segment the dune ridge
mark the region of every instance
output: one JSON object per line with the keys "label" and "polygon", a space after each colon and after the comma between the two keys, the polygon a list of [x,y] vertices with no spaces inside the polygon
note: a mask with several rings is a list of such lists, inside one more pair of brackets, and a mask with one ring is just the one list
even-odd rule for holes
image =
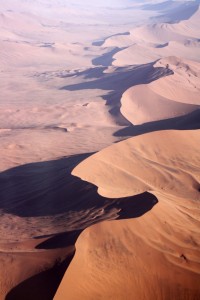
{"label": "dune ridge", "polygon": [[[196,201],[200,199],[199,190],[199,156],[198,152],[199,130],[193,131],[164,131],[149,133],[120,142],[105,149],[85,160],[72,171],[72,174],[92,183],[98,186],[98,192],[102,195],[108,197],[126,197],[147,191],[151,192],[154,191],[165,192],[174,196],[185,198],[190,198]],[[189,183],[183,190],[182,186],[183,182]],[[88,167],[91,172],[85,172]],[[183,149],[188,149],[185,154]],[[178,143],[174,142],[178,139]]]}
{"label": "dune ridge", "polygon": [[171,57],[167,58],[164,58],[158,61],[154,65],[155,68],[164,67],[171,70],[173,74],[161,78],[147,84],[137,85],[129,89],[122,95],[120,111],[124,116],[127,119],[133,124],[141,124],[147,122],[171,118],[187,114],[198,109],[200,104],[200,100],[199,96],[200,90],[200,83],[199,78],[200,64],[192,61],[185,60],[175,57]]}
{"label": "dune ridge", "polygon": [[188,19],[174,24],[164,23],[159,23],[144,25],[129,31],[129,35],[115,36],[109,38],[104,42],[104,46],[109,47],[121,47],[121,49],[113,56],[114,60],[112,64],[116,66],[122,66],[134,64],[142,64],[152,62],[167,56],[179,56],[186,59],[191,59],[198,62],[200,58],[199,53],[199,29],[200,8],[198,7],[197,11]]}
{"label": "dune ridge", "polygon": [[[127,220],[104,222],[86,229],[80,236],[76,244],[76,254],[63,279],[54,299],[61,299],[67,294],[72,299],[92,299],[96,298],[115,299],[131,299],[135,297],[139,299],[186,299],[198,299],[200,292],[198,283],[200,278],[199,240],[199,203],[200,199],[199,186],[199,153],[198,149],[199,141],[199,130],[193,131],[176,131],[172,130],[149,133],[120,142],[105,149],[85,160],[73,170],[73,174],[98,186],[98,193],[111,198],[117,195],[123,197],[144,191],[148,191],[156,196],[159,202],[155,207],[141,218]],[[76,279],[77,285],[76,290],[72,289],[72,282]]]}

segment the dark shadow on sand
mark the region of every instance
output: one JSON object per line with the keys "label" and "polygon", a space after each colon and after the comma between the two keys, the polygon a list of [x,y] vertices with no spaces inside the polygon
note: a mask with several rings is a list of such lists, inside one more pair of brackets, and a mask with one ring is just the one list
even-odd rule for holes
{"label": "dark shadow on sand", "polygon": [[192,17],[192,16],[197,10],[199,6],[200,1],[198,0],[191,1],[188,3],[189,2],[172,1],[167,0],[167,1],[159,3],[151,4],[144,4],[142,9],[146,10],[159,11],[159,15],[158,16],[153,19],[155,19],[155,23],[162,22],[172,23],[177,23],[181,21],[186,20]]}
{"label": "dark shadow on sand", "polygon": [[74,255],[73,253],[73,255],[64,260],[63,262],[59,263],[59,262],[52,268],[48,270],[42,272],[24,281],[10,291],[7,295],[5,299],[6,300],[52,300],[56,292],[68,266],[72,259]]}
{"label": "dark shadow on sand", "polygon": [[126,137],[135,136],[156,131],[165,130],[191,130],[200,129],[200,109],[198,109],[193,112],[183,116],[157,121],[145,123],[141,125],[130,125],[114,133],[114,136],[119,137]]}
{"label": "dark shadow on sand", "polygon": [[[141,216],[153,208],[154,205],[158,202],[155,196],[147,192],[140,194],[135,196],[112,200],[112,202],[109,207],[107,207],[108,210],[114,208],[118,210],[116,217],[117,220],[124,219],[136,218]],[[47,249],[64,248],[75,244],[76,241],[82,230],[75,230],[70,232],[64,232],[53,236],[41,243],[36,246],[36,249]],[[99,222],[94,220],[93,224],[97,223]],[[94,194],[95,198],[97,196]]]}
{"label": "dark shadow on sand", "polygon": [[[167,68],[159,67],[155,68],[152,66],[156,63],[152,61],[152,63],[141,65],[125,67],[117,67],[113,73],[103,73],[107,69],[104,67],[96,67],[85,70],[81,72],[73,73],[73,76],[81,77],[85,78],[83,82],[69,85],[66,85],[61,88],[61,90],[75,91],[89,89],[98,89],[110,91],[114,90],[117,94],[122,93],[130,87],[140,84],[146,84],[151,82],[159,78],[173,74],[173,71]],[[72,75],[70,74],[63,77],[71,77]]]}
{"label": "dark shadow on sand", "polygon": [[[70,157],[52,161],[27,164],[0,173],[0,208],[4,213],[16,215],[22,217],[27,217],[54,216],[62,214],[62,217],[70,211],[82,212],[92,210],[92,224],[99,220],[94,215],[95,211],[99,212],[100,208],[104,210],[104,215],[109,215],[110,210],[112,210],[116,204],[116,199],[110,199],[100,196],[97,192],[97,187],[91,184],[71,175],[71,172],[76,165],[92,154],[79,154]],[[131,198],[136,201],[137,196],[129,198],[131,203]],[[120,203],[123,203],[123,198]],[[89,219],[89,212],[87,216]]]}
{"label": "dark shadow on sand", "polygon": [[[0,192],[0,208],[5,212],[23,217],[30,216],[34,217],[51,215],[56,217],[56,215],[62,213],[63,216],[67,216],[68,212],[72,210],[83,213],[87,211],[87,222],[80,226],[77,223],[77,228],[70,231],[70,225],[66,224],[67,231],[61,232],[55,235],[49,234],[35,238],[47,237],[47,239],[36,246],[36,249],[47,251],[51,249],[66,248],[70,246],[74,246],[77,239],[84,228],[102,221],[103,220],[137,218],[141,216],[153,208],[154,205],[158,202],[155,196],[149,193],[144,193],[136,196],[119,199],[110,199],[102,197],[97,193],[97,188],[93,185],[71,175],[72,169],[81,161],[91,154],[83,154],[61,159],[56,161],[34,163],[11,169],[0,174],[1,189]],[[52,300],[60,282],[73,256],[72,254],[62,263],[58,262],[55,267],[44,271],[24,281],[10,291],[6,297],[6,300],[19,300],[23,299],[36,300]],[[99,210],[103,211],[103,219],[101,214],[99,218]],[[111,214],[114,210],[115,214]]]}
{"label": "dark shadow on sand", "polygon": [[[67,258],[64,262],[58,264],[51,269],[40,273],[28,279],[21,283],[10,291],[6,296],[6,300],[19,300],[23,299],[36,300],[34,299],[43,300],[52,300],[55,294],[60,282],[74,255],[74,254]],[[148,193],[144,193],[139,195],[125,198],[121,199],[117,199],[112,202],[111,206],[120,209],[117,219],[126,219],[139,217],[141,216],[153,208],[154,205],[158,202],[155,196]],[[38,249],[46,249],[46,250],[70,246],[74,245],[82,230],[75,230],[71,232],[64,232],[54,236],[43,242],[36,247]],[[94,202],[95,200],[96,193],[94,196]]]}
{"label": "dark shadow on sand", "polygon": [[92,64],[95,66],[105,66],[107,67],[112,65],[112,63],[115,59],[114,60],[113,56],[120,51],[124,50],[125,49],[127,48],[125,47],[122,48],[116,47],[115,48],[108,52],[92,60]]}
{"label": "dark shadow on sand", "polygon": [[[110,114],[115,117],[116,121],[119,125],[126,125],[131,124],[121,115],[120,110],[121,103],[120,102],[122,95],[127,89],[136,85],[143,84],[147,84],[153,81],[166,76],[172,75],[174,73],[170,69],[161,67],[154,68],[153,66],[155,62],[151,63],[137,66],[121,67],[116,68],[113,73],[104,73],[106,67],[97,67],[91,68],[75,74],[78,77],[83,77],[84,81],[83,82],[71,85],[66,85],[61,88],[61,90],[75,91],[79,90],[96,89],[100,89],[104,91],[110,91],[101,96],[106,101],[106,105],[108,105]],[[73,75],[66,75],[66,78]]]}

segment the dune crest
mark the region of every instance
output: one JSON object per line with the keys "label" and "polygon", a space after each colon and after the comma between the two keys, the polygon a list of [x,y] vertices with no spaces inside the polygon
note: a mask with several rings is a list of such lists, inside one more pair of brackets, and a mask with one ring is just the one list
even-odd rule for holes
{"label": "dune crest", "polygon": [[199,108],[200,102],[199,94],[200,92],[200,64],[192,61],[185,60],[175,57],[167,57],[169,58],[164,58],[155,63],[154,68],[161,67],[171,71],[172,75],[165,76],[148,84],[138,85],[128,89],[123,95],[121,101],[121,106],[120,110],[124,117],[129,120],[133,124],[139,124],[185,115]]}
{"label": "dune crest", "polygon": [[[163,131],[147,134],[124,141],[105,149],[85,160],[73,170],[73,174],[98,186],[98,190],[102,195],[110,197],[123,197],[147,190],[154,194],[160,202],[155,207],[141,218],[126,220],[104,222],[87,228],[80,236],[76,244],[76,254],[63,279],[54,299],[61,300],[67,294],[70,299],[96,299],[100,298],[107,299],[183,299],[197,299],[200,295],[199,285],[200,275],[200,261],[199,214],[200,204],[199,181],[200,156],[198,150],[199,130],[195,131]],[[75,279],[77,285],[76,289],[72,289]],[[141,190],[137,189],[141,182]]]}
{"label": "dune crest", "polygon": [[199,97],[200,91],[200,63],[192,61],[185,60],[175,57],[167,57],[169,58],[164,58],[158,61],[153,67],[167,67],[172,70],[174,74],[157,80],[149,84],[151,90],[158,94],[171,100],[176,101],[181,103],[192,104],[200,105],[200,101]]}
{"label": "dune crest", "polygon": [[[164,131],[149,133],[126,140],[111,146],[105,149],[85,160],[72,171],[72,174],[92,183],[98,186],[98,192],[103,196],[112,198],[117,197],[125,197],[141,193],[145,191],[151,192],[156,191],[162,192],[171,195],[184,198],[190,198],[194,200],[200,200],[199,187],[199,153],[198,148],[199,134],[199,130],[194,131]],[[187,153],[182,150],[187,148]]]}
{"label": "dune crest", "polygon": [[[113,56],[114,60],[112,64],[116,66],[121,66],[143,64],[152,62],[167,56],[180,56],[186,59],[194,60],[198,62],[200,61],[199,51],[200,47],[199,34],[200,7],[196,11],[188,20],[184,20],[174,24],[164,23],[157,23],[140,26],[131,30],[123,35],[110,37],[104,42],[104,46],[109,47],[118,47],[121,49]],[[184,10],[188,10],[186,6]]]}

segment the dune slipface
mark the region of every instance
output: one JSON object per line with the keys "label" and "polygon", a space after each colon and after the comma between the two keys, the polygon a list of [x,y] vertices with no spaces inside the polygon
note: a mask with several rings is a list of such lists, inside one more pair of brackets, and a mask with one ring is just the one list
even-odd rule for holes
{"label": "dune slipface", "polygon": [[[105,45],[110,46],[121,47],[121,51],[115,54],[114,57],[113,65],[118,66],[123,66],[133,64],[142,64],[151,62],[167,56],[179,56],[186,59],[191,59],[199,62],[200,59],[199,52],[200,45],[199,40],[199,23],[200,9],[198,8],[196,12],[188,19],[174,24],[164,23],[155,23],[139,27],[129,31],[129,35],[125,35],[120,37],[113,37],[109,38],[105,41]],[[184,11],[188,11],[186,7]]]}
{"label": "dune slipface", "polygon": [[[147,134],[124,141],[103,150],[84,161],[73,170],[73,174],[93,183],[98,186],[98,192],[104,196],[111,197],[122,197],[148,191],[156,196],[159,202],[153,209],[140,218],[135,219],[105,222],[86,229],[79,238],[76,244],[76,254],[58,289],[55,299],[63,299],[64,295],[68,295],[69,299],[130,299],[197,299],[200,295],[199,281],[200,277],[199,203],[200,199],[199,186],[199,130],[196,131],[164,131]],[[76,289],[72,288],[76,280]]]}
{"label": "dune slipface", "polygon": [[185,60],[175,57],[170,57],[157,61],[154,67],[157,68],[161,67],[171,71],[171,74],[155,80],[148,84],[138,85],[127,90],[123,95],[121,101],[121,112],[131,123],[136,125],[152,121],[155,121],[185,115],[199,108],[200,102],[200,82],[199,80],[200,64],[196,62]]}

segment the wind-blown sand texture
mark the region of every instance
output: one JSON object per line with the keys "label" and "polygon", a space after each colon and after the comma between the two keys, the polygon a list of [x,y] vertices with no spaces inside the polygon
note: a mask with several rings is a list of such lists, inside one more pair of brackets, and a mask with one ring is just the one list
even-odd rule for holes
{"label": "wind-blown sand texture", "polygon": [[147,122],[171,118],[187,114],[198,109],[200,102],[200,83],[199,79],[200,71],[200,64],[180,59],[176,57],[170,57],[157,61],[154,67],[165,67],[167,71],[171,70],[171,75],[163,77],[148,84],[138,85],[127,90],[123,95],[121,101],[121,113],[133,124],[141,124]]}
{"label": "wind-blown sand texture", "polygon": [[[142,193],[147,191],[155,195],[159,202],[153,209],[144,216],[136,219],[106,222],[93,226],[85,230],[76,243],[77,250],[75,256],[64,277],[55,299],[64,299],[64,294],[71,299],[131,299],[198,299],[200,292],[199,288],[200,270],[199,206],[200,196],[199,189],[200,169],[199,144],[199,130],[194,131],[163,131],[151,133],[129,139],[107,148],[85,160],[74,169],[71,173],[98,186],[98,193],[108,198],[125,197]],[[73,281],[76,281],[76,289],[73,288]]]}
{"label": "wind-blown sand texture", "polygon": [[141,136],[131,138],[111,146],[105,149],[85,160],[74,169],[72,174],[92,183],[98,186],[98,193],[103,196],[112,198],[119,197],[126,197],[142,193],[146,191],[150,192],[157,191],[162,192],[166,194],[193,200],[198,202],[200,196],[199,191],[199,153],[198,149],[199,145],[199,131],[175,131],[161,131],[152,133],[148,133]]}
{"label": "wind-blown sand texture", "polygon": [[200,58],[199,52],[200,46],[199,36],[200,10],[199,7],[192,17],[175,24],[159,23],[142,26],[132,30],[124,37],[122,41],[113,37],[107,40],[105,45],[108,46],[123,47],[121,51],[114,55],[114,60],[113,64],[117,66],[121,66],[133,64],[142,64],[151,62],[163,57],[170,56],[176,56],[184,58],[191,59],[198,62]]}
{"label": "wind-blown sand texture", "polygon": [[105,299],[172,299],[191,300],[200,298],[199,277],[199,158],[200,126],[199,93],[200,89],[199,22],[199,1],[127,0],[75,1],[69,0],[8,0],[2,2],[0,10],[0,153],[1,157],[0,172],[0,300],[36,299],[40,300]]}

